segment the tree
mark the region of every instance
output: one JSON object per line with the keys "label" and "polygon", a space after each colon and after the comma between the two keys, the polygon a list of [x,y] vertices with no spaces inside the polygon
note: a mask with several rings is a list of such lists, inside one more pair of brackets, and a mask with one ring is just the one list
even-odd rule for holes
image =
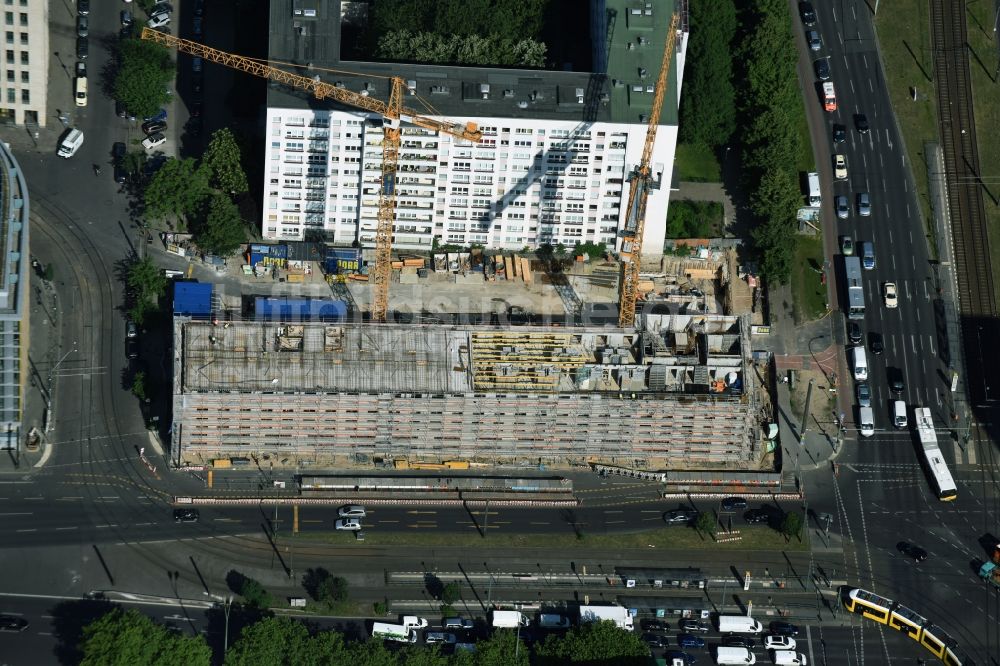
{"label": "tree", "polygon": [[140,117],[152,116],[169,98],[167,91],[174,75],[174,64],[166,48],[152,42],[134,39],[125,39],[118,42],[118,59],[120,64],[112,86],[114,97],[122,102],[129,111]]}
{"label": "tree", "polygon": [[442,602],[446,605],[452,605],[460,598],[461,592],[460,586],[454,582],[450,582],[443,586],[440,597]]}
{"label": "tree", "polygon": [[342,634],[335,631],[323,631],[313,636],[305,625],[294,619],[283,617],[271,617],[263,619],[244,628],[239,638],[229,649],[224,660],[225,666],[261,666],[280,665],[297,666],[305,664],[339,664],[349,662]]}
{"label": "tree", "polygon": [[237,206],[226,194],[216,193],[210,197],[208,205],[204,211],[202,220],[195,226],[194,241],[205,252],[221,256],[231,256],[246,239],[245,228]]}
{"label": "tree", "polygon": [[717,526],[717,522],[715,517],[712,512],[703,511],[698,513],[695,523],[695,528],[700,532],[708,534],[714,534]]}
{"label": "tree", "polygon": [[241,194],[248,191],[247,178],[241,164],[241,154],[240,149],[233,134],[229,128],[223,128],[214,132],[202,158],[202,165],[208,168],[210,175],[210,181],[213,186],[231,195]]}
{"label": "tree", "polygon": [[715,148],[728,142],[736,127],[736,103],[733,82],[732,48],[738,25],[735,5],[732,0],[697,0],[690,5],[691,29],[685,73],[680,112],[680,125],[681,139],[688,143],[702,143]]}
{"label": "tree", "polygon": [[126,173],[133,175],[141,173],[145,167],[147,159],[147,154],[143,151],[130,151],[125,154],[122,161],[122,165]]}
{"label": "tree", "polygon": [[550,635],[536,650],[538,663],[545,665],[611,663],[622,666],[644,666],[649,663],[650,649],[642,640],[639,634],[619,628],[614,622],[602,621],[584,625],[569,631],[562,636]]}
{"label": "tree", "polygon": [[194,159],[169,159],[155,173],[145,191],[146,214],[155,219],[164,219],[168,217],[181,218],[194,214],[202,207],[210,193],[207,170],[196,166]]}
{"label": "tree", "polygon": [[135,373],[131,388],[133,395],[141,401],[145,401],[148,397],[148,391],[146,382],[147,377],[145,371],[140,370]]}
{"label": "tree", "polygon": [[516,632],[508,630],[500,630],[493,633],[488,639],[476,642],[476,660],[477,666],[529,666],[529,650],[525,643],[517,637]]}
{"label": "tree", "polygon": [[158,299],[165,293],[167,281],[160,268],[156,266],[148,256],[142,259],[135,261],[127,267],[125,280],[128,294],[128,298],[132,305],[129,310],[129,317],[138,325],[142,325],[147,322],[149,317],[156,312]]}
{"label": "tree", "polygon": [[318,589],[318,600],[328,606],[344,602],[348,599],[348,584],[345,578],[330,576],[321,583]]}
{"label": "tree", "polygon": [[387,649],[382,641],[372,640],[350,643],[349,652],[349,659],[344,662],[354,666],[397,666],[398,662],[395,654]]}
{"label": "tree", "polygon": [[81,666],[129,666],[136,664],[159,666],[208,666],[211,661],[211,650],[201,636],[190,637],[173,631],[152,621],[149,617],[131,609],[127,611],[116,608],[83,628]]}
{"label": "tree", "polygon": [[789,540],[793,537],[801,537],[803,525],[802,515],[798,512],[789,512],[784,515],[781,525],[781,531]]}
{"label": "tree", "polygon": [[245,578],[239,593],[248,605],[261,609],[266,609],[273,605],[273,600],[270,594],[258,581],[250,578]]}

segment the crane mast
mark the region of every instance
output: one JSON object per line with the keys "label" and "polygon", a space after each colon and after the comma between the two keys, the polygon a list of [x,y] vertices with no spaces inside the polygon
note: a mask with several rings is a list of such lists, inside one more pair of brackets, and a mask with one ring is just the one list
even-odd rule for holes
{"label": "crane mast", "polygon": [[462,139],[478,142],[483,135],[475,123],[458,124],[423,116],[402,106],[404,80],[399,77],[390,77],[390,93],[388,103],[321,81],[318,76],[310,77],[286,71],[257,60],[215,49],[193,41],[180,38],[148,28],[142,29],[141,38],[193,56],[293,87],[309,91],[318,99],[332,99],[338,102],[380,115],[386,119],[384,126],[382,172],[375,243],[375,262],[372,277],[373,290],[371,320],[384,323],[388,309],[388,291],[391,274],[391,247],[393,222],[395,217],[396,183],[401,135],[401,120],[424,128],[446,133]]}
{"label": "crane mast", "polygon": [[640,162],[632,173],[620,256],[622,264],[619,288],[619,327],[630,327],[634,325],[638,290],[640,259],[642,249],[646,209],[649,190],[652,183],[650,163],[667,86],[667,79],[676,42],[679,19],[678,15],[674,13],[669,27],[662,60],[656,84],[652,108],[649,116],[645,141]]}

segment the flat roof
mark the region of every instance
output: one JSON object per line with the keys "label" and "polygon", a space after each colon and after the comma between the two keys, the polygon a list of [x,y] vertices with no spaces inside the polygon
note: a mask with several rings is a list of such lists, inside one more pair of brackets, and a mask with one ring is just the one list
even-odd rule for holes
{"label": "flat roof", "polygon": [[[580,4],[591,9],[591,35],[581,34],[579,38],[593,41],[595,72],[560,71],[341,60],[341,16],[347,13],[364,15],[363,3],[335,0],[271,0],[269,60],[277,66],[308,76],[314,76],[356,92],[367,90],[374,97],[387,99],[390,77],[397,76],[407,81],[418,98],[406,93],[404,105],[424,115],[460,118],[516,118],[588,122],[643,123],[650,111],[653,97],[652,89],[657,76],[675,0],[640,1],[618,0]],[[268,107],[325,110],[355,110],[328,100],[314,100],[308,92],[272,83],[268,93]],[[673,59],[660,123],[666,125],[677,125],[677,58]],[[432,105],[433,110],[423,107],[421,99]]]}

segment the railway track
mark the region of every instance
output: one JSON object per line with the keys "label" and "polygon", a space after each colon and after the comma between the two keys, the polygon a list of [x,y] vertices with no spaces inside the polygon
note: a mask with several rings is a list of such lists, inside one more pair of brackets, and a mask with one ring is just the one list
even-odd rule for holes
{"label": "railway track", "polygon": [[944,157],[946,188],[952,228],[952,240],[967,377],[972,404],[983,405],[1000,396],[992,396],[984,368],[995,367],[1000,358],[996,342],[1000,337],[1000,324],[997,320],[997,311],[979,163],[971,83],[970,62],[967,44],[966,0],[931,0],[931,24],[939,115],[939,129]]}

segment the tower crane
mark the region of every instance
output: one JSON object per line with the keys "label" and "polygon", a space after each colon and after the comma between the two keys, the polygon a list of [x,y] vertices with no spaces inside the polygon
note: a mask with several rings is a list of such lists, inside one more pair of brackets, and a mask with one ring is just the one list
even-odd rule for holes
{"label": "tower crane", "polygon": [[640,259],[642,249],[647,199],[652,182],[650,163],[667,86],[667,78],[676,43],[679,17],[674,13],[669,28],[661,65],[656,83],[652,107],[649,118],[641,160],[631,175],[631,181],[626,212],[627,216],[620,253],[622,263],[619,287],[619,327],[629,327],[634,325],[638,290]]}
{"label": "tower crane", "polygon": [[190,55],[293,87],[309,91],[316,99],[332,99],[343,104],[381,115],[385,120],[384,127],[382,171],[375,243],[375,259],[372,280],[373,290],[371,320],[384,323],[388,309],[388,291],[391,272],[391,245],[396,196],[396,179],[401,139],[401,121],[478,143],[483,134],[475,123],[459,124],[427,117],[404,107],[402,103],[405,81],[399,77],[390,77],[390,94],[387,102],[321,81],[318,76],[314,78],[282,70],[261,61],[215,49],[199,43],[147,28],[142,29],[141,38]]}

